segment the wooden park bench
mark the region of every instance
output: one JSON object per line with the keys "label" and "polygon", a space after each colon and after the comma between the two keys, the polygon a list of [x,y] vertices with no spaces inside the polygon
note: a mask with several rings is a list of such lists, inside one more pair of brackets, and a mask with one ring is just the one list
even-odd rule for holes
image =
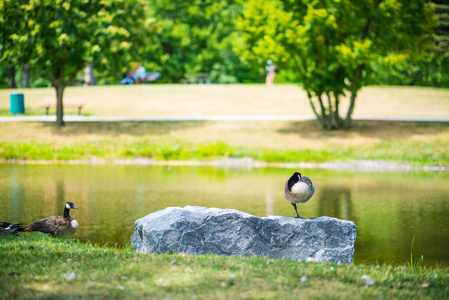
{"label": "wooden park bench", "polygon": [[[69,107],[74,107],[78,108],[78,115],[81,115],[81,110],[84,105],[86,101],[86,97],[64,97],[63,100],[63,106],[64,108]],[[54,107],[56,107],[56,99],[55,95],[50,97],[44,97],[44,100],[41,106],[46,108],[46,113],[48,116],[49,110],[49,108]]]}

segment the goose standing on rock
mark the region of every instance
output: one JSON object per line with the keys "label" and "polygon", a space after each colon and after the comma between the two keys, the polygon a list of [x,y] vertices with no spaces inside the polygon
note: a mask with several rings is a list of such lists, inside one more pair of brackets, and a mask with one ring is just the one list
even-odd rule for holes
{"label": "goose standing on rock", "polygon": [[0,234],[3,235],[9,235],[14,234],[14,233],[23,231],[24,229],[22,225],[23,224],[17,224],[4,222],[0,222]]}
{"label": "goose standing on rock", "polygon": [[71,202],[66,202],[64,210],[64,217],[58,216],[54,216],[37,221],[28,225],[24,230],[24,232],[35,231],[39,231],[44,233],[48,233],[54,236],[59,237],[64,237],[70,235],[74,233],[78,230],[78,222],[69,215],[70,209],[79,209]]}
{"label": "goose standing on rock", "polygon": [[296,203],[304,203],[308,201],[313,195],[315,191],[314,187],[311,180],[307,176],[302,176],[299,172],[295,172],[288,180],[285,184],[283,194],[285,199],[291,202],[296,212],[297,216],[296,218],[301,218],[298,213]]}

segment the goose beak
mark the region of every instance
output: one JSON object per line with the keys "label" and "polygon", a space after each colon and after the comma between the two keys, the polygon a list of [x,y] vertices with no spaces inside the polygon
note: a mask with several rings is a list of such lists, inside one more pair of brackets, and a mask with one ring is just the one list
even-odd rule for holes
{"label": "goose beak", "polygon": [[75,209],[79,209],[77,207],[73,205],[74,206],[71,208]]}

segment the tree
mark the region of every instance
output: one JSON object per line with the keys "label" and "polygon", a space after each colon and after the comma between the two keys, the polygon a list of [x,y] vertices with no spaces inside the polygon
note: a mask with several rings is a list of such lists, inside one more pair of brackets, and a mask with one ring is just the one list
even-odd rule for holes
{"label": "tree", "polygon": [[436,14],[438,15],[437,25],[435,29],[435,34],[436,52],[443,55],[448,56],[449,50],[449,0],[431,0],[434,4]]}
{"label": "tree", "polygon": [[[291,0],[275,0],[271,1],[249,0],[245,5],[242,15],[237,22],[242,34],[237,41],[239,53],[250,60],[259,61],[271,58],[279,65],[294,67],[301,83],[308,95],[311,107],[320,123],[325,128],[337,129],[350,127],[358,91],[366,84],[372,70],[371,65],[380,58],[401,60],[422,55],[432,47],[432,33],[434,22],[432,8],[423,0],[391,0],[377,1],[331,0],[320,1],[308,0],[297,1]],[[341,113],[340,104],[341,98],[349,94],[349,104],[344,118],[340,117]]]}
{"label": "tree", "polygon": [[15,67],[13,65],[9,67],[9,74],[10,88],[15,89],[13,88],[17,88],[16,81],[15,77],[16,77]]}
{"label": "tree", "polygon": [[23,87],[28,88],[30,87],[30,66],[24,66],[22,70],[23,72]]}
{"label": "tree", "polygon": [[432,0],[433,4],[434,2],[435,12],[438,17],[437,25],[435,29],[435,43],[436,47],[435,54],[430,64],[430,68],[432,68],[433,74],[437,75],[436,82],[430,82],[430,83],[438,86],[442,86],[449,87],[449,76],[448,72],[449,68],[449,0]]}
{"label": "tree", "polygon": [[158,33],[153,35],[144,55],[147,59],[146,65],[161,72],[165,81],[178,82],[188,73],[209,72],[214,82],[236,82],[255,78],[253,71],[248,65],[237,56],[233,48],[232,41],[235,31],[235,20],[243,7],[232,0],[195,0],[191,1],[181,0],[170,1],[160,0],[149,0],[151,15],[155,21],[155,27]]}
{"label": "tree", "polygon": [[449,0],[432,0],[436,18],[438,18],[434,32],[434,39],[435,49],[426,56],[410,57],[405,60],[381,61],[375,66],[376,72],[371,81],[375,84],[414,85],[449,87],[449,19]]}
{"label": "tree", "polygon": [[0,45],[2,53],[2,59],[31,65],[35,68],[42,70],[51,82],[56,91],[57,104],[56,117],[56,125],[64,126],[63,115],[63,96],[64,90],[74,79],[87,63],[92,62],[100,66],[107,65],[111,70],[120,69],[123,62],[134,53],[133,42],[142,42],[142,28],[146,28],[146,7],[143,0],[61,0],[57,1],[49,0],[34,1],[28,0],[3,0],[0,5],[0,26],[3,32],[1,36]]}
{"label": "tree", "polygon": [[2,29],[0,33],[0,57],[3,62],[10,64],[10,85],[12,89],[16,87],[15,79],[16,71],[21,69],[24,74],[24,87],[29,87],[29,73],[30,67],[28,63],[32,62],[34,57],[34,52],[33,50],[35,41],[33,32],[31,29],[32,22],[21,22],[21,18],[23,18],[23,12],[22,5],[25,5],[28,1],[19,0],[15,1],[0,1],[0,24]]}

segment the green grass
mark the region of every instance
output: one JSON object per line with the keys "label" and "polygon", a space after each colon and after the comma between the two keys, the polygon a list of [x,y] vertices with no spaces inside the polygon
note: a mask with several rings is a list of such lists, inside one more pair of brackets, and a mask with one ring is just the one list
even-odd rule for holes
{"label": "green grass", "polygon": [[93,157],[109,159],[121,159],[146,158],[164,161],[173,160],[179,161],[188,160],[208,161],[229,158],[250,158],[260,161],[271,163],[291,163],[306,162],[317,163],[333,161],[374,160],[383,160],[395,162],[406,162],[415,165],[449,165],[449,156],[444,149],[448,149],[449,143],[438,143],[434,145],[419,143],[414,143],[411,147],[418,149],[412,153],[397,150],[401,143],[394,143],[380,144],[370,148],[366,147],[351,147],[344,149],[333,148],[316,150],[307,149],[300,151],[275,151],[263,149],[251,150],[232,147],[222,142],[196,145],[179,143],[147,145],[137,142],[117,145],[113,145],[105,143],[91,144],[80,144],[69,147],[61,147],[46,143],[0,143],[0,158],[7,160],[38,160],[59,161],[92,159]]}
{"label": "green grass", "polygon": [[355,122],[353,131],[323,131],[315,121],[300,122],[273,122],[117,122],[69,123],[65,128],[55,128],[53,124],[34,122],[0,122],[0,131],[6,133],[0,136],[0,160],[43,160],[52,161],[85,160],[100,158],[107,160],[145,158],[157,160],[195,160],[202,161],[219,160],[225,158],[247,158],[270,163],[286,163],[307,162],[316,163],[334,161],[380,160],[417,165],[449,165],[449,123],[438,123],[361,121]]}
{"label": "green grass", "polygon": [[[52,299],[67,298],[88,299],[97,298],[108,299],[115,298],[136,299],[140,298],[163,299],[231,299],[235,298],[258,299],[362,299],[366,298],[443,299],[449,295],[449,268],[442,267],[410,269],[406,266],[376,265],[345,265],[310,263],[300,263],[293,261],[251,257],[222,257],[213,255],[197,256],[178,254],[136,254],[130,248],[123,249],[109,248],[80,243],[69,239],[57,239],[41,235],[25,235],[0,238],[0,299],[34,299],[39,298]],[[365,274],[375,281],[373,285],[367,285],[367,281],[361,278]],[[72,271],[75,275],[75,279],[67,279]]]}
{"label": "green grass", "polygon": [[420,263],[424,262],[423,261],[423,256],[422,254],[419,260],[418,258],[418,261],[413,262],[413,247],[415,238],[415,234],[412,239],[411,245],[410,256],[410,261],[406,264],[408,264],[409,268],[415,269],[419,268]]}
{"label": "green grass", "polygon": [[[262,84],[208,85],[197,85],[156,84],[152,85],[114,86],[68,87],[65,91],[65,96],[79,96],[88,98],[86,104],[82,111],[85,116],[130,116],[163,117],[214,115],[313,115],[306,93],[299,86],[291,84],[275,85],[269,88]],[[449,89],[418,87],[370,86],[359,91],[354,116],[403,116],[446,117],[449,110]],[[0,116],[10,116],[10,93],[23,93],[25,98],[25,107],[26,115],[45,115],[45,109],[41,105],[45,96],[55,96],[55,90],[51,88],[40,88],[36,89],[6,89],[0,90]],[[340,111],[344,112],[348,105],[348,99],[341,99]],[[77,114],[77,108],[67,108],[65,114]],[[50,112],[54,114],[54,109]]]}
{"label": "green grass", "polygon": [[[246,157],[270,163],[350,161],[357,160],[380,160],[417,165],[449,165],[449,124],[434,122],[404,122],[354,121],[352,130],[323,131],[317,121],[296,122],[292,121],[199,122],[101,122],[69,123],[63,128],[55,128],[54,123],[24,122],[0,122],[0,160],[43,160],[58,161],[69,160],[149,158],[159,160],[210,160]],[[66,95],[87,97],[88,101],[83,111],[84,115],[99,116],[122,116],[169,117],[212,115],[312,115],[306,95],[300,87],[293,85],[276,85],[271,88],[261,85],[243,85],[161,85],[70,87],[66,90]],[[410,87],[368,87],[361,90],[354,115],[373,116],[417,116],[446,117],[449,110],[449,89]],[[44,114],[44,110],[39,106],[43,98],[54,93],[53,89],[28,89],[17,91],[0,89],[0,115],[9,115],[9,94],[13,92],[25,92],[26,114]],[[346,100],[342,100],[343,110]]]}

